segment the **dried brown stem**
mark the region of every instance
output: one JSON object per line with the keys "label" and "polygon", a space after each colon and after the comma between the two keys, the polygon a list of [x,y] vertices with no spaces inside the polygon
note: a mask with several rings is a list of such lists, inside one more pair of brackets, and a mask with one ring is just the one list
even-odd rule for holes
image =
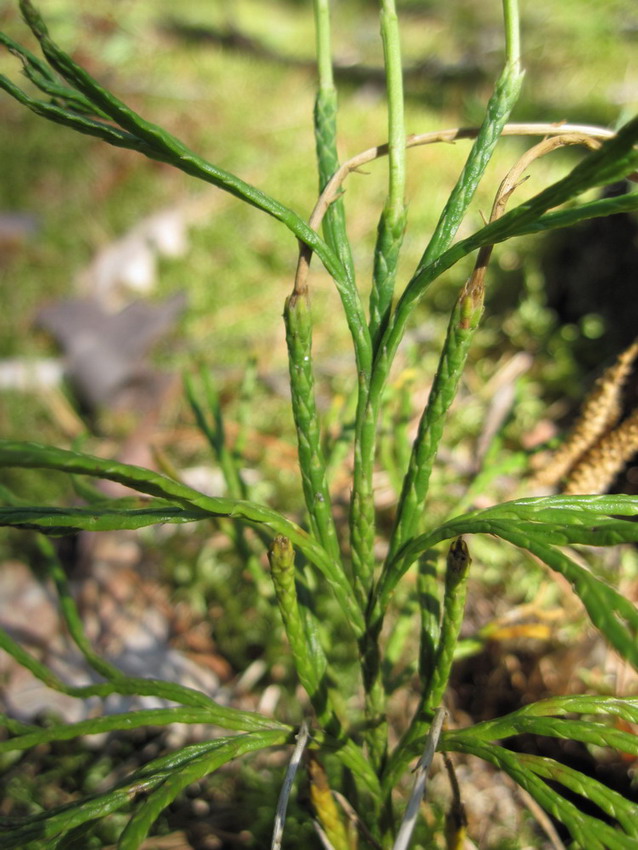
{"label": "dried brown stem", "polygon": [[[509,171],[501,183],[495,197],[489,221],[493,222],[504,214],[508,202],[515,189],[524,182],[523,174],[534,161],[550,153],[558,148],[570,145],[583,145],[592,149],[600,148],[600,142],[591,135],[575,131],[572,127],[570,132],[546,138],[526,152]],[[464,288],[463,296],[470,294],[475,296],[483,290],[486,271],[494,245],[486,245],[479,250],[474,269]]]}
{"label": "dried brown stem", "polygon": [[[364,165],[388,154],[388,144],[383,144],[363,151],[342,164],[325,187],[316,204],[309,220],[310,227],[317,231],[329,207],[341,195],[343,185],[348,176],[359,169]],[[614,133],[608,129],[585,125],[573,125],[562,123],[537,123],[523,124],[514,123],[505,125],[502,132],[503,136],[518,136],[579,137],[580,141],[574,143],[583,143],[582,139],[607,139],[613,137]],[[444,130],[409,136],[406,141],[406,147],[409,148],[443,142],[452,143],[458,140],[476,138],[480,128],[452,128]],[[307,279],[312,253],[311,248],[301,243],[293,293],[300,293],[307,291]]]}

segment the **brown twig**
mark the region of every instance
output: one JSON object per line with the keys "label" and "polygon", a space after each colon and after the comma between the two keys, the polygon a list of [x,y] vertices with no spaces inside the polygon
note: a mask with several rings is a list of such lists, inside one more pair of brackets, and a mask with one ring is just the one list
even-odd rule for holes
{"label": "brown twig", "polygon": [[[503,179],[496,194],[489,221],[491,223],[499,218],[504,214],[508,202],[515,189],[524,182],[523,174],[534,161],[561,147],[572,145],[583,145],[592,149],[599,148],[601,143],[591,135],[575,131],[573,128],[570,132],[548,137],[524,153]],[[473,272],[466,286],[467,292],[474,292],[483,287],[486,270],[494,245],[483,246],[479,251]]]}
{"label": "brown twig", "polygon": [[[383,144],[363,151],[343,163],[327,184],[320,196],[309,219],[309,224],[314,230],[318,230],[329,207],[341,195],[344,182],[351,173],[358,170],[364,165],[388,154],[388,144]],[[607,139],[613,137],[614,133],[608,129],[585,125],[573,125],[562,123],[537,123],[523,124],[514,123],[505,125],[502,132],[503,136],[542,136],[567,138],[578,137],[581,141],[573,142],[562,142],[560,146],[571,143],[582,144],[582,139]],[[406,141],[406,147],[410,148],[443,142],[452,143],[461,139],[474,139],[478,134],[480,128],[452,128],[444,130],[409,136]],[[307,278],[313,250],[301,243],[293,291],[297,294],[307,291]],[[537,154],[533,159],[542,154]]]}

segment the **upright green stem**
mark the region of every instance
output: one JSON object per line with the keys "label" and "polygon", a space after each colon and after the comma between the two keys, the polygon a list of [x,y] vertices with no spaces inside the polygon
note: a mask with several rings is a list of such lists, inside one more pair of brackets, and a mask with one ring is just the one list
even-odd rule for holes
{"label": "upright green stem", "polygon": [[[321,192],[339,167],[336,141],[337,135],[337,93],[333,82],[330,30],[329,0],[314,0],[318,70],[319,82],[314,111],[316,150],[319,174],[319,187]],[[327,211],[323,221],[325,244],[330,252],[337,257],[340,267],[335,283],[341,297],[348,325],[353,341],[358,372],[365,375],[366,389],[372,364],[372,348],[363,305],[356,287],[354,264],[346,230],[345,210],[341,199],[337,199]],[[295,286],[295,293],[301,293],[306,291]],[[306,246],[311,247],[306,240],[302,240]]]}
{"label": "upright green stem", "polygon": [[326,679],[326,660],[316,635],[308,634],[309,621],[304,619],[301,614],[295,580],[294,550],[291,541],[283,535],[276,535],[272,541],[268,554],[273,582],[286,633],[299,679],[307,693],[322,725],[331,734],[339,736],[341,726],[330,704]]}
{"label": "upright green stem", "polygon": [[384,54],[388,108],[389,190],[386,208],[394,221],[400,219],[404,211],[405,175],[405,138],[403,82],[399,29],[394,0],[382,0],[381,21],[381,32]]}
{"label": "upright green stem", "polygon": [[[444,209],[415,276],[419,275],[448,248],[465,214],[519,93],[522,80],[518,52],[516,0],[503,0],[506,17],[506,64],[488,104],[484,121],[464,168]],[[371,480],[375,451],[375,431],[384,387],[402,331],[397,335],[396,318],[388,315],[384,323],[380,321],[373,334],[375,358],[369,396],[357,419],[352,520],[353,533],[352,540],[355,569],[372,563],[372,547],[374,540],[374,513]],[[386,731],[378,720],[384,709],[384,699],[378,642],[383,615],[372,589],[367,612],[367,628],[361,642],[367,698],[368,725],[373,731],[368,738],[371,756],[379,766],[386,759],[381,740]],[[427,489],[427,481],[440,433],[424,420],[419,442],[422,448],[419,460],[416,444],[403,496],[410,504],[408,525],[412,526]],[[482,306],[482,292],[465,292],[452,319],[451,334],[475,329]],[[387,28],[384,38],[390,107],[398,89],[391,87],[389,66],[396,68],[398,36],[391,27],[396,18],[393,2],[382,0],[382,20]],[[459,375],[441,375],[443,410],[449,406],[448,389],[454,394]],[[391,171],[391,196],[400,187],[403,174],[401,163],[397,156]],[[398,202],[395,194],[387,206],[396,213]],[[461,345],[460,357],[462,364],[467,353],[467,346]],[[426,430],[434,437],[430,445],[425,446]],[[394,142],[399,141],[396,123],[392,129],[397,133]],[[436,404],[429,411],[435,412]],[[374,319],[371,315],[371,330]]]}
{"label": "upright green stem", "polygon": [[307,293],[291,295],[286,302],[284,313],[289,360],[290,381],[293,415],[297,432],[299,467],[301,472],[304,496],[313,533],[336,564],[342,563],[332,511],[331,500],[326,477],[326,466],[321,441],[319,413],[316,406],[312,366],[310,310]]}
{"label": "upright green stem", "polygon": [[382,0],[382,7],[380,16],[385,68],[388,109],[388,149],[389,165],[388,196],[379,222],[374,264],[373,283],[370,298],[370,331],[374,346],[388,321],[394,289],[398,259],[405,230],[406,216],[404,199],[405,191],[405,138],[403,81],[399,29],[394,0]]}
{"label": "upright green stem", "polygon": [[[357,471],[357,461],[360,455],[362,467],[371,469],[374,453],[374,431],[386,381],[409,315],[416,302],[413,296],[416,279],[420,282],[419,297],[423,294],[426,285],[437,277],[450,264],[453,254],[448,257],[446,252],[465,214],[519,93],[522,80],[518,51],[516,0],[504,0],[507,19],[506,46],[506,64],[488,104],[485,118],[460,176],[442,213],[434,233],[417,269],[385,327],[380,327],[380,334],[377,341],[369,395],[365,409],[358,418],[359,452],[355,446],[355,490],[363,473]],[[353,523],[358,522],[355,515]]]}
{"label": "upright green stem", "polygon": [[479,264],[480,273],[475,273],[464,288],[453,310],[439,364],[427,405],[421,418],[404,481],[389,549],[388,560],[392,559],[404,543],[414,535],[423,512],[429,481],[448,410],[454,399],[464,369],[471,344],[483,311],[485,265]]}
{"label": "upright green stem", "polygon": [[[319,188],[321,193],[330,179],[339,167],[336,140],[337,93],[334,84],[331,49],[330,14],[330,0],[314,0],[313,4],[315,19],[318,83],[318,89],[314,109],[316,150],[319,172]],[[347,236],[344,205],[341,199],[337,199],[327,211],[323,224],[324,237],[329,246],[338,256],[342,263],[351,284],[354,288],[354,264]]]}
{"label": "upright green stem", "polygon": [[[463,620],[467,590],[467,582],[471,560],[467,546],[463,538],[459,537],[453,541],[448,551],[441,627],[433,665],[427,676],[421,671],[424,688],[418,708],[409,727],[388,763],[382,782],[385,793],[389,795],[403,771],[413,756],[413,745],[427,733],[435,711],[439,706],[445,692],[452,667],[454,652]],[[421,634],[429,641],[432,634],[430,622],[427,634]],[[430,655],[429,646],[425,654]]]}
{"label": "upright green stem", "polygon": [[518,0],[503,0],[505,23],[505,66],[487,106],[485,117],[461,174],[442,212],[434,233],[418,266],[419,271],[427,266],[448,248],[458,229],[494,151],[502,131],[519,96],[523,75],[520,65],[520,44],[518,10]]}
{"label": "upright green stem", "polygon": [[322,91],[334,88],[334,83],[331,52],[330,15],[330,0],[313,0],[313,8],[315,19],[317,65],[319,80],[319,87]]}
{"label": "upright green stem", "polygon": [[506,62],[517,68],[520,64],[521,47],[520,40],[520,20],[518,0],[503,0],[504,23],[505,33],[505,46]]}
{"label": "upright green stem", "polygon": [[[380,20],[384,52],[388,104],[389,168],[388,195],[380,221],[375,256],[374,276],[370,302],[370,330],[373,346],[384,330],[389,317],[394,287],[398,257],[405,227],[405,140],[401,54],[398,22],[394,0],[382,0]],[[355,575],[366,595],[369,588],[374,568],[374,545],[375,523],[372,480],[376,446],[377,411],[369,405],[367,378],[360,373],[360,389],[355,434],[353,489],[351,513],[351,542]]]}

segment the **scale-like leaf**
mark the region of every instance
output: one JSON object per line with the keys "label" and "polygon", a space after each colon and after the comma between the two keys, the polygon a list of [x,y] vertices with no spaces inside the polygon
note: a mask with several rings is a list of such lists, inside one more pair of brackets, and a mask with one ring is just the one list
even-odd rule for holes
{"label": "scale-like leaf", "polygon": [[183,685],[150,678],[122,676],[102,683],[80,686],[70,686],[64,682],[45,665],[28,652],[8,635],[4,630],[0,629],[0,649],[4,650],[37,678],[52,689],[79,698],[85,698],[93,696],[104,697],[114,694],[133,696],[154,696],[196,709],[204,710],[207,714],[207,722],[231,730],[247,732],[289,728],[279,722],[262,716],[256,713],[223,706],[205,694]]}
{"label": "scale-like leaf", "polygon": [[[550,814],[566,826],[577,845],[590,850],[636,850],[636,824],[638,820],[638,807],[596,780],[551,759],[527,754],[514,753],[498,745],[459,736],[458,732],[451,732],[443,735],[439,745],[440,750],[461,752],[474,755],[505,771],[523,788]],[[595,804],[606,814],[618,822],[619,829],[584,812],[574,803],[564,798],[556,788],[549,785],[545,780],[561,785]]]}
{"label": "scale-like leaf", "polygon": [[544,497],[524,498],[503,503],[480,511],[471,512],[470,516],[492,517],[530,521],[551,521],[567,524],[591,524],[593,516],[598,519],[638,515],[638,497],[621,494],[610,495],[556,495]]}
{"label": "scale-like leaf", "polygon": [[[561,717],[574,714],[616,717],[630,723],[638,723],[638,697],[622,698],[599,695],[571,695],[554,697],[529,704],[514,712],[503,717],[477,724],[471,728],[471,734],[482,739],[492,740],[516,734],[517,724],[521,718]],[[635,743],[638,747],[638,737]]]}
{"label": "scale-like leaf", "polygon": [[82,800],[23,818],[0,818],[1,842],[2,850],[24,850],[31,847],[42,847],[42,841],[48,843],[88,822],[97,820],[142,798],[142,808],[153,798],[151,792],[187,773],[202,776],[234,757],[243,753],[287,743],[290,736],[288,731],[270,731],[254,733],[192,745],[153,761],[138,770],[117,786],[103,793],[89,796]]}
{"label": "scale-like leaf", "polygon": [[578,564],[557,546],[571,544],[605,545],[638,541],[638,523],[621,517],[634,517],[638,512],[638,501],[634,496],[609,496],[557,496],[535,499],[521,499],[454,518],[433,531],[420,536],[404,547],[386,567],[379,582],[378,592],[381,609],[385,606],[398,580],[418,557],[437,543],[462,534],[483,533],[496,535],[528,551],[568,579],[584,605],[592,621],[622,656],[638,668],[638,607],[609,585]]}
{"label": "scale-like leaf", "polygon": [[493,533],[532,553],[554,570],[565,576],[584,605],[592,622],[622,656],[638,669],[638,610],[633,603],[609,585],[596,577],[583,567],[577,564],[563,552],[542,542],[542,532],[524,526],[520,529],[512,524],[494,523]]}
{"label": "scale-like leaf", "polygon": [[[456,739],[469,739],[473,741],[487,741],[502,740],[524,734],[550,737],[581,742],[590,746],[610,748],[620,753],[638,756],[638,736],[632,732],[625,731],[611,724],[562,716],[558,717],[535,713],[526,709],[537,709],[545,703],[544,711],[558,708],[559,698],[538,703],[498,719],[477,724],[450,734]],[[596,708],[600,711],[604,710],[605,703],[627,703],[621,716],[630,717],[635,721],[638,714],[638,700],[627,701],[598,696]],[[638,806],[634,806],[634,814],[638,831]],[[573,711],[576,701],[567,698]],[[567,701],[563,708],[567,709]]]}
{"label": "scale-like leaf", "polygon": [[[0,742],[0,753],[22,750],[48,742],[68,740],[81,736],[99,734],[107,732],[128,730],[144,727],[162,726],[175,723],[192,724],[213,724],[214,720],[209,710],[182,706],[174,708],[150,709],[92,718],[72,724],[57,724],[43,728],[32,727],[16,736]],[[283,730],[283,724],[279,724],[259,715],[255,714],[250,723],[254,729],[270,731],[276,726]],[[248,724],[243,724],[245,730]]]}
{"label": "scale-like leaf", "polygon": [[[82,453],[28,442],[0,441],[0,467],[43,468],[112,480],[143,493],[164,499],[174,506],[199,514],[199,518],[214,517],[227,517],[258,525],[273,534],[284,534],[318,568],[328,582],[355,632],[361,634],[364,628],[363,617],[345,574],[324,549],[304,530],[275,511],[250,501],[207,496],[182,483],[147,469]],[[54,518],[47,519],[48,514],[53,515],[57,509],[36,508],[29,509],[34,523],[30,527],[55,533],[66,527],[69,533],[74,527],[71,520],[62,520],[62,516],[70,516],[64,508],[58,516],[58,525]],[[80,527],[98,530],[102,510],[93,509],[79,509],[76,518],[82,515],[88,524]],[[11,513],[19,508],[5,508],[5,525],[11,517],[17,518],[15,524],[24,525],[28,522],[26,513]],[[133,528],[148,524],[143,513],[138,515],[139,525],[109,525],[107,508],[104,528]],[[112,522],[120,522],[123,516],[119,515]],[[182,513],[181,518],[166,521],[184,521]],[[166,517],[181,515],[166,513]],[[197,518],[194,514],[187,521]]]}
{"label": "scale-like leaf", "polygon": [[185,523],[211,518],[207,512],[174,507],[126,509],[118,510],[105,504],[88,508],[76,507],[61,508],[55,507],[0,507],[0,526],[9,526],[38,531],[51,535],[63,535],[85,531],[106,531],[126,529],[137,529],[155,524],[172,523]]}
{"label": "scale-like leaf", "polygon": [[147,835],[152,825],[164,809],[171,804],[180,792],[189,785],[214,771],[227,762],[246,753],[286,743],[287,734],[269,732],[257,734],[243,735],[226,741],[212,753],[203,755],[180,770],[172,773],[138,808],[123,831],[118,844],[118,850],[136,850]]}

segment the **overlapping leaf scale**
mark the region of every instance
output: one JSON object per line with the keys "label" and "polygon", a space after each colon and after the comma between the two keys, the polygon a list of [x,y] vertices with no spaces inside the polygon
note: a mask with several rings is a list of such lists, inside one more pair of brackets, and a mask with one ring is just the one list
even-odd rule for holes
{"label": "overlapping leaf scale", "polygon": [[[440,750],[454,751],[474,755],[505,771],[541,805],[547,812],[566,826],[577,845],[593,850],[636,850],[636,824],[638,820],[638,807],[596,780],[551,759],[527,754],[514,753],[498,745],[472,739],[456,732],[444,734],[439,745]],[[572,802],[564,798],[555,788],[548,785],[547,781],[561,785],[596,805],[608,816],[617,820],[619,829],[591,815],[585,813]]]}
{"label": "overlapping leaf scale", "polygon": [[252,733],[227,740],[214,751],[200,756],[179,770],[174,770],[159,787],[150,794],[134,813],[124,830],[118,843],[118,850],[136,850],[147,835],[152,825],[164,809],[171,804],[180,792],[189,785],[214,771],[231,760],[246,753],[286,743],[287,734],[279,732],[256,734]]}
{"label": "overlapping leaf scale", "polygon": [[[445,736],[441,746],[454,749],[465,741],[470,741],[470,747],[475,743],[509,738],[522,734],[531,734],[581,742],[590,746],[611,748],[623,754],[638,755],[638,736],[608,724],[586,720],[550,715],[572,713],[604,714],[632,722],[638,721],[638,698],[624,699],[588,695],[571,697],[558,697],[532,704],[504,717],[450,733]],[[615,792],[583,775],[551,760],[530,756],[534,773],[545,778],[557,781],[599,806],[605,812],[618,820],[628,834],[638,837],[638,806]],[[518,761],[523,762],[526,756],[520,756]]]}
{"label": "overlapping leaf scale", "polygon": [[126,529],[139,529],[150,525],[168,523],[178,524],[211,518],[208,512],[175,507],[114,509],[106,505],[100,505],[89,508],[75,507],[64,508],[27,506],[23,507],[0,507],[0,525],[39,531],[51,535],[63,535],[82,531],[108,531]]}
{"label": "overlapping leaf scale", "polygon": [[[573,714],[613,717],[631,723],[638,723],[638,697],[619,698],[602,695],[584,695],[557,696],[529,704],[503,717],[485,721],[468,728],[467,733],[478,738],[492,740],[517,734],[519,718],[532,718],[561,717]],[[634,738],[637,747],[638,738]]]}
{"label": "overlapping leaf scale", "polygon": [[[149,709],[97,717],[71,724],[57,724],[43,728],[33,727],[4,741],[0,741],[0,753],[23,750],[45,743],[68,740],[81,736],[100,734],[113,731],[126,731],[143,727],[162,726],[175,723],[192,724],[211,724],[217,720],[209,709],[200,709],[181,706],[176,708]],[[275,731],[283,731],[285,725],[273,722],[257,714],[245,713],[243,719],[238,713],[235,717],[238,729],[245,730],[249,728],[261,731],[272,731],[273,727],[277,727]],[[230,718],[238,710],[228,708]]]}
{"label": "overlapping leaf scale", "polygon": [[566,577],[583,603],[591,620],[620,654],[638,669],[638,607],[608,584],[577,563],[566,552],[556,547],[575,544],[606,545],[638,541],[638,523],[632,520],[638,513],[638,498],[614,494],[610,496],[556,496],[512,501],[457,517],[406,545],[387,566],[379,582],[378,594],[382,604],[386,604],[400,578],[421,554],[440,542],[463,534],[482,533],[495,535],[529,552]]}
{"label": "overlapping leaf scale", "polygon": [[[108,508],[47,508],[20,506],[0,507],[0,525],[18,525],[50,533],[69,533],[77,529],[102,530],[117,528],[137,528],[156,522],[182,522],[211,517],[228,517],[269,529],[270,533],[286,535],[319,570],[328,582],[355,632],[362,634],[364,627],[363,616],[347,579],[340,567],[318,543],[300,527],[272,509],[250,501],[207,496],[182,483],[147,469],[78,452],[27,442],[2,440],[0,444],[0,467],[55,469],[63,472],[107,479],[165,501],[155,502],[153,507],[110,513]],[[155,518],[143,511],[157,511]]]}
{"label": "overlapping leaf scale", "polygon": [[[132,818],[129,831],[130,837],[145,834],[156,817],[149,817],[166,806],[159,806],[160,800],[167,799],[167,806],[182,788],[241,754],[286,743],[290,733],[279,731],[270,731],[241,735],[186,747],[178,752],[153,761],[131,775],[124,782],[104,793],[93,795],[72,803],[20,819],[4,818],[0,820],[3,850],[39,848],[44,841],[51,842],[81,825],[104,817],[134,802],[141,797],[142,801]],[[123,834],[119,847],[137,847],[142,838],[136,838],[136,843],[125,844]],[[154,792],[161,791],[168,782],[163,795],[155,796]],[[178,788],[180,778],[183,784]]]}
{"label": "overlapping leaf scale", "polygon": [[520,530],[504,523],[494,523],[493,533],[530,552],[550,567],[567,578],[583,604],[592,622],[623,657],[638,669],[638,608],[629,600],[605,582],[591,574],[587,569],[577,564],[562,551],[541,541],[527,526]]}
{"label": "overlapping leaf scale", "polygon": [[598,520],[623,516],[638,516],[638,497],[621,494],[610,495],[558,495],[517,499],[488,508],[473,512],[467,516],[479,516],[486,518],[518,519],[522,521],[559,522],[569,525],[588,525],[594,516]]}

